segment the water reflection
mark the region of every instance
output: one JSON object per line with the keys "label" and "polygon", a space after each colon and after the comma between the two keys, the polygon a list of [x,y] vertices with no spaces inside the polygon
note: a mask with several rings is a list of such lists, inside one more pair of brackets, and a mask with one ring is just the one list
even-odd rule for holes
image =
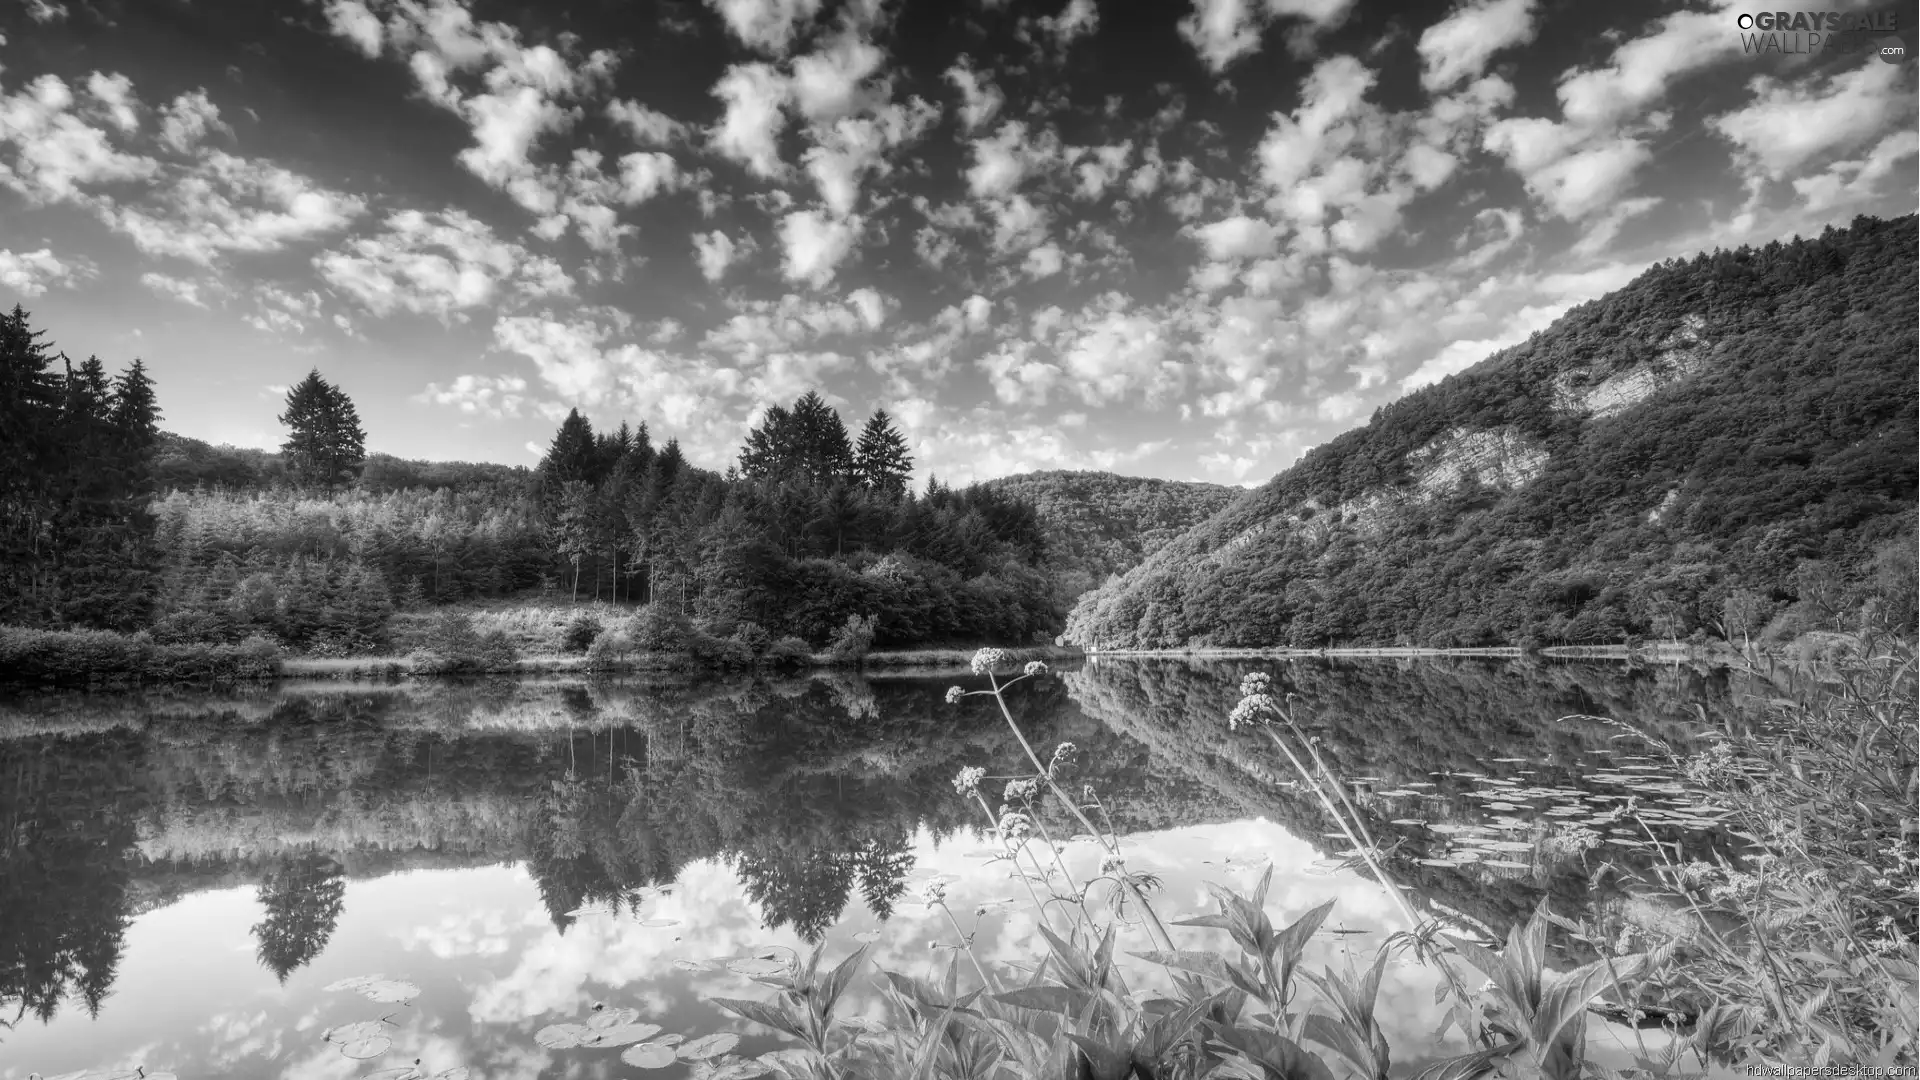
{"label": "water reflection", "polygon": [[[0,1018],[0,1077],[110,1064],[158,1046],[177,1056],[144,1063],[198,1075],[353,1075],[312,1044],[346,1004],[319,989],[333,979],[385,970],[428,988],[397,1046],[502,1075],[562,1068],[525,1042],[538,1018],[563,1019],[616,990],[688,1025],[721,1023],[701,995],[741,991],[670,967],[674,958],[723,955],[771,940],[798,946],[891,919],[882,960],[925,965],[942,926],[906,890],[928,872],[953,873],[980,905],[1013,892],[1003,866],[974,859],[973,811],[949,785],[962,764],[1008,773],[1022,756],[996,714],[943,704],[948,678],[832,677],[677,684],[503,681],[427,686],[292,685],[257,693],[34,696],[0,704]],[[1444,864],[1448,838],[1433,823],[1493,820],[1479,778],[1507,770],[1537,789],[1585,788],[1596,754],[1618,750],[1613,728],[1552,720],[1581,712],[1629,719],[1671,740],[1688,738],[1688,718],[1739,723],[1740,689],[1711,671],[1479,663],[1260,665],[1303,699],[1328,762],[1363,783],[1370,828],[1397,845],[1393,866],[1423,903],[1499,934],[1547,895],[1566,914],[1618,901],[1577,860],[1531,856],[1522,869]],[[1013,708],[1037,743],[1075,742],[1083,781],[1102,793],[1119,828],[1150,845],[1134,859],[1167,877],[1169,910],[1184,914],[1205,906],[1202,885],[1268,855],[1283,869],[1271,901],[1280,915],[1333,888],[1349,925],[1377,930],[1388,923],[1377,887],[1353,874],[1313,870],[1338,848],[1313,801],[1282,786],[1286,767],[1262,741],[1229,738],[1221,722],[1250,663],[1101,662],[1022,688]],[[981,922],[987,956],[1021,960],[1033,937],[1021,904]],[[152,957],[172,955],[173,976],[126,977],[126,956]],[[181,982],[231,987],[231,999],[178,1000]],[[1390,792],[1425,783],[1417,818]],[[1702,851],[1711,834],[1675,834]],[[1394,984],[1417,998],[1417,972]]]}

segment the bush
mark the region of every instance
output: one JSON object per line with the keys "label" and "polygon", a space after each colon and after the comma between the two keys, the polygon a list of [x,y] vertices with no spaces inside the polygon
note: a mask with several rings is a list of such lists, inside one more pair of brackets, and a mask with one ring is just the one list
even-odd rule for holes
{"label": "bush", "polygon": [[689,646],[692,659],[704,667],[732,670],[750,667],[756,658],[751,650],[742,643],[730,637],[714,636],[696,628],[692,631]]}
{"label": "bush", "polygon": [[605,632],[596,637],[585,653],[588,670],[606,670],[628,662],[632,659],[634,648],[631,638],[622,631]]}
{"label": "bush", "polygon": [[643,651],[667,653],[687,653],[692,651],[693,626],[688,618],[676,610],[660,604],[647,604],[634,616],[631,633],[635,647]]}
{"label": "bush", "polygon": [[801,667],[809,665],[812,661],[812,648],[801,638],[789,635],[776,640],[765,652],[764,659],[769,663],[777,667]]}
{"label": "bush", "polygon": [[238,644],[156,643],[148,633],[125,634],[93,630],[55,631],[0,627],[0,680],[78,685],[103,681],[168,682],[222,682],[278,676],[281,656],[278,644],[257,634]]}
{"label": "bush", "polygon": [[772,642],[772,637],[766,629],[757,623],[750,621],[744,621],[735,626],[730,636],[732,640],[740,645],[751,659],[760,659],[765,655]]}
{"label": "bush", "polygon": [[586,654],[606,630],[602,623],[591,615],[582,613],[570,621],[565,628],[562,641],[563,649],[569,653]]}
{"label": "bush", "polygon": [[507,670],[512,668],[518,659],[518,651],[503,629],[496,627],[483,634],[476,633],[471,615],[463,612],[444,612],[435,620],[421,647],[415,650],[410,659],[414,671],[423,674],[452,674]]}
{"label": "bush", "polygon": [[835,632],[827,650],[830,660],[837,664],[856,664],[867,655],[873,644],[877,619],[874,615],[861,616],[849,615],[845,623]]}

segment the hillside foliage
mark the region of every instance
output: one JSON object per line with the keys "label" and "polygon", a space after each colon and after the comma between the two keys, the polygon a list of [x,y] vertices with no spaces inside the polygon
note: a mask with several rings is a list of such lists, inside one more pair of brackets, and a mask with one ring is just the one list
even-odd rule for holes
{"label": "hillside foliage", "polygon": [[1086,592],[1133,566],[1246,493],[1242,489],[1216,484],[1121,476],[1106,472],[1053,470],[1023,474],[987,481],[984,486],[1033,505],[1048,538],[1048,567],[1056,601],[1064,611]]}
{"label": "hillside foliage", "polygon": [[1790,637],[1811,630],[1854,630],[1862,620],[1912,631],[1915,614],[1916,369],[1915,217],[1889,221],[1860,217],[1847,230],[1658,264],[1615,293],[1576,308],[1529,340],[1377,411],[1369,424],[1315,449],[1289,470],[1082,600],[1069,617],[1067,640],[1095,647],[1618,644],[1636,639]]}

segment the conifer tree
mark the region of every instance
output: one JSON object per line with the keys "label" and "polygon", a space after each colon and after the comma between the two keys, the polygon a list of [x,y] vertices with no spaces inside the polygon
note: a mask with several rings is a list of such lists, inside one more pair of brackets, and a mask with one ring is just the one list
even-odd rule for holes
{"label": "conifer tree", "polygon": [[281,448],[297,480],[324,485],[330,493],[336,485],[352,482],[365,462],[365,434],[350,398],[314,370],[287,394],[284,413],[277,420],[289,428],[289,436]]}
{"label": "conifer tree", "polygon": [[907,490],[913,465],[904,438],[893,425],[891,418],[884,409],[878,409],[863,428],[856,448],[854,470],[861,483],[875,492],[897,497]]}

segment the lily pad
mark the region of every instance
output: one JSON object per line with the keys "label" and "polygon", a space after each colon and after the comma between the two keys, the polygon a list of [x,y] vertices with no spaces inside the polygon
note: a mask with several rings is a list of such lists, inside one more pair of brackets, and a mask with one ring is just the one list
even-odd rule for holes
{"label": "lily pad", "polygon": [[728,961],[725,966],[730,971],[736,974],[752,977],[758,977],[774,975],[785,971],[788,967],[784,962],[767,958],[743,958]]}
{"label": "lily pad", "polygon": [[882,932],[877,929],[862,932],[852,935],[854,941],[865,944],[876,942],[883,936]]}
{"label": "lily pad", "polygon": [[661,1042],[644,1042],[630,1047],[621,1054],[621,1061],[635,1067],[645,1069],[658,1069],[670,1066],[679,1059],[674,1046]]}
{"label": "lily pad", "polygon": [[384,1035],[376,1035],[343,1043],[340,1050],[345,1057],[355,1060],[368,1060],[385,1054],[392,1047],[392,1040]]}
{"label": "lily pad", "polygon": [[355,977],[339,980],[323,988],[329,991],[350,991],[358,993],[376,1003],[394,1004],[407,1003],[422,992],[416,984],[400,980],[393,980],[376,975]]}
{"label": "lily pad", "polygon": [[660,1025],[651,1023],[630,1023],[622,1025],[593,1031],[583,1038],[580,1045],[588,1047],[607,1048],[639,1043],[652,1038],[661,1031]]}
{"label": "lily pad", "polygon": [[639,1010],[631,1008],[608,1008],[601,1006],[596,1006],[592,1014],[586,1021],[587,1028],[598,1031],[633,1024],[640,1016]]}
{"label": "lily pad", "polygon": [[328,1029],[321,1035],[325,1041],[343,1044],[369,1038],[383,1036],[387,1025],[383,1020],[368,1020],[355,1022]]}
{"label": "lily pad", "polygon": [[723,1032],[705,1036],[689,1041],[678,1048],[678,1055],[685,1060],[704,1060],[720,1056],[731,1051],[739,1043],[739,1037],[735,1034]]}
{"label": "lily pad", "polygon": [[582,1046],[585,1038],[591,1030],[584,1025],[575,1023],[562,1023],[545,1026],[534,1035],[535,1043],[546,1049],[570,1049]]}
{"label": "lily pad", "polygon": [[769,1075],[772,1071],[770,1067],[758,1061],[732,1061],[721,1065],[705,1075],[707,1080],[748,1080]]}
{"label": "lily pad", "polygon": [[673,966],[678,970],[698,972],[715,970],[718,965],[712,961],[686,958],[674,960]]}
{"label": "lily pad", "polygon": [[644,928],[658,928],[674,926],[679,924],[679,920],[670,918],[652,918],[650,919],[642,920],[637,924]]}

